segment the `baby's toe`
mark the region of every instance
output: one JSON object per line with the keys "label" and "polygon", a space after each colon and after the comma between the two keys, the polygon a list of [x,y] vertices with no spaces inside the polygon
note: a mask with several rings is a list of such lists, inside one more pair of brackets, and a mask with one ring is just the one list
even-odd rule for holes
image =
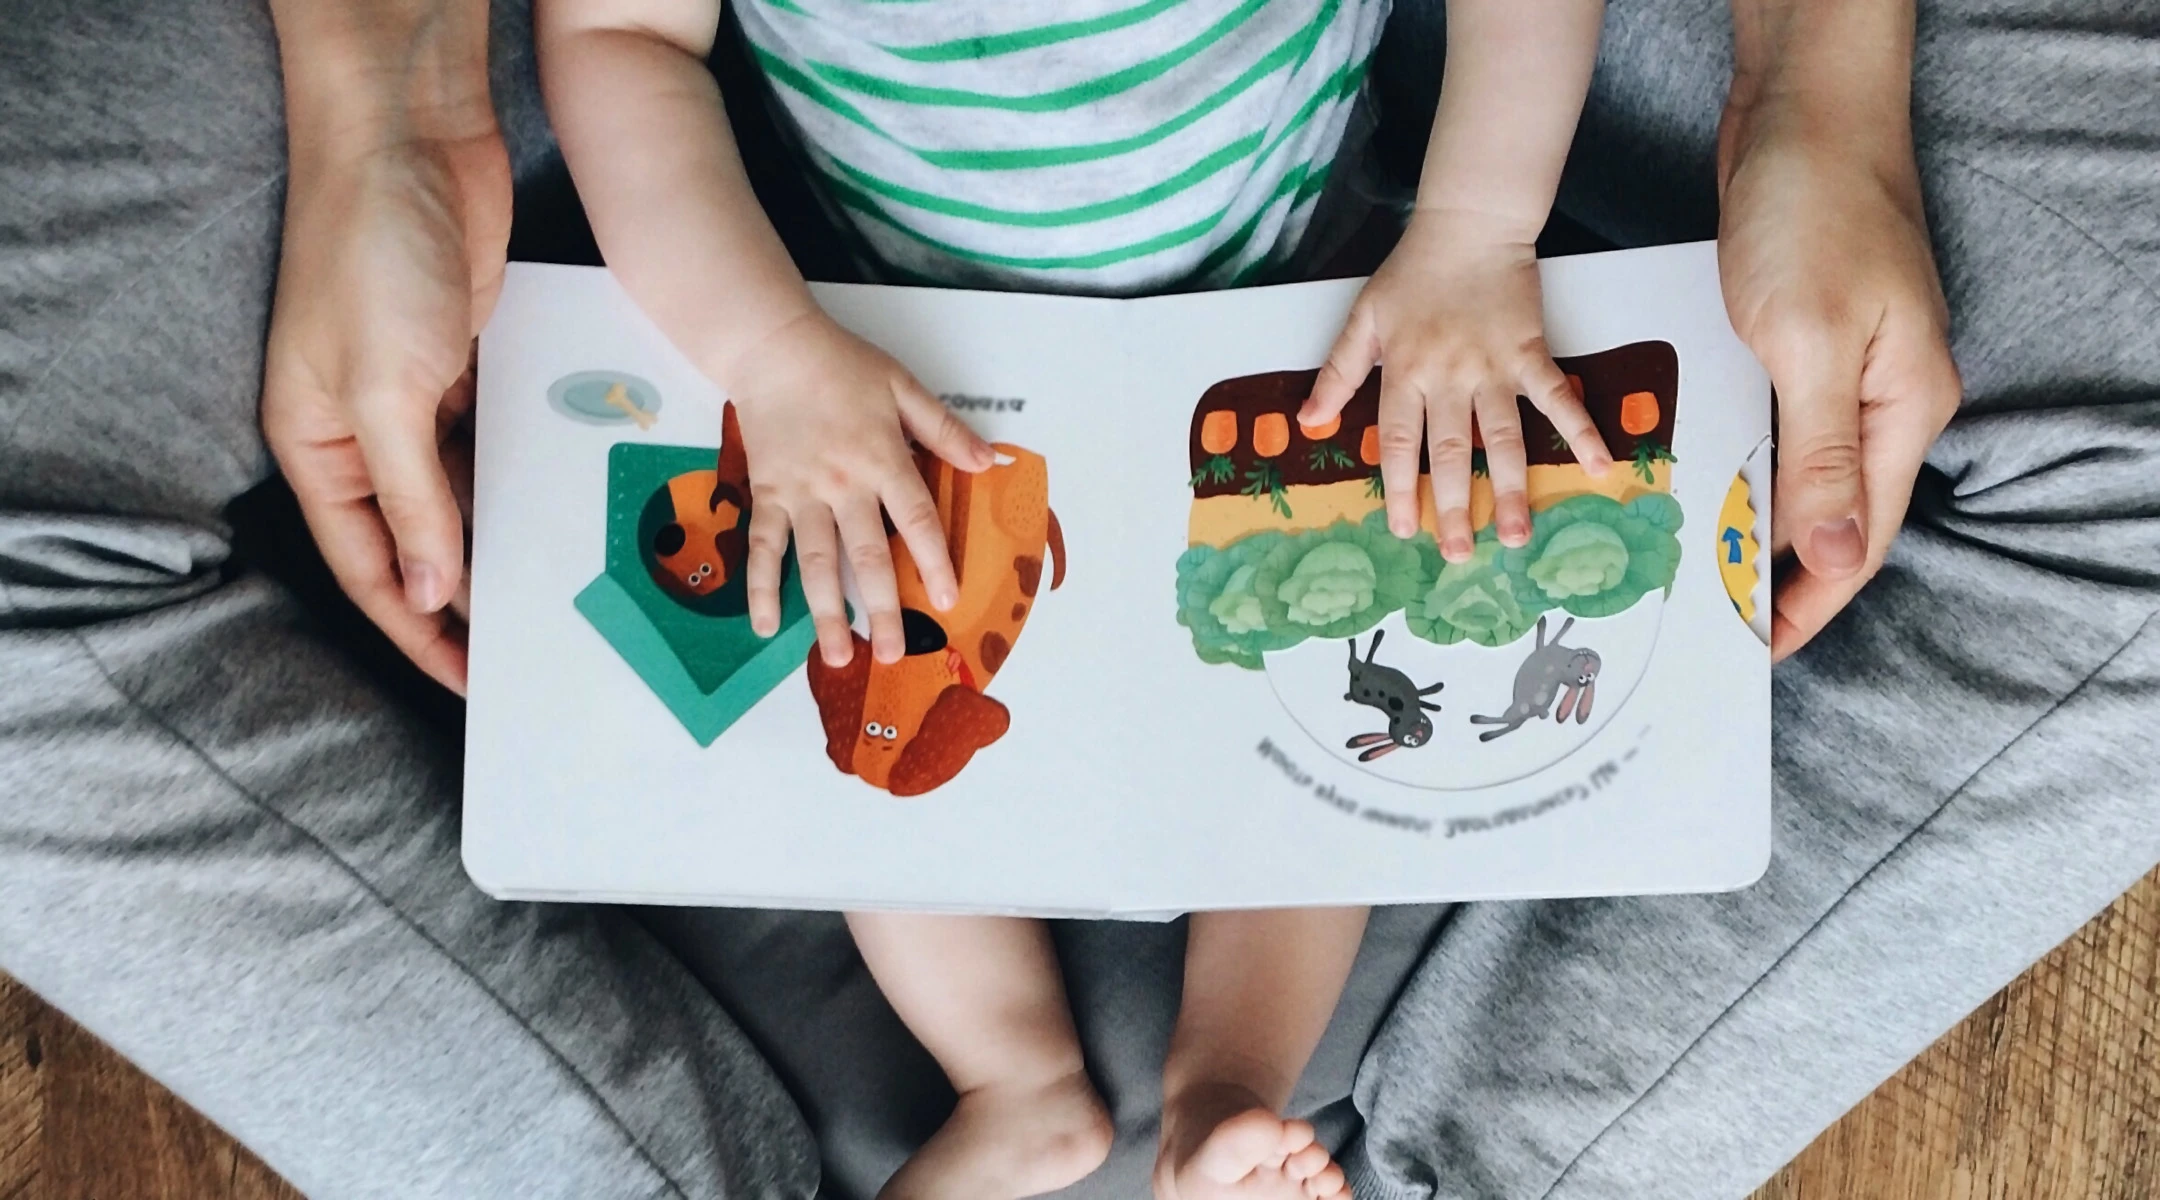
{"label": "baby's toe", "polygon": [[1306,1195],[1314,1200],[1349,1200],[1350,1195],[1344,1173],[1340,1166],[1332,1163],[1311,1177],[1304,1180],[1303,1185]]}
{"label": "baby's toe", "polygon": [[1288,1156],[1284,1165],[1284,1171],[1293,1179],[1301,1181],[1311,1180],[1331,1164],[1331,1159],[1325,1147],[1315,1142]]}

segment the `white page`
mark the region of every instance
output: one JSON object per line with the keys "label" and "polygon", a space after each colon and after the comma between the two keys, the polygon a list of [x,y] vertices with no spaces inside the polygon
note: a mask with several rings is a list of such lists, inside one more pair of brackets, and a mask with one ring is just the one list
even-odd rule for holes
{"label": "white page", "polygon": [[[710,448],[718,439],[720,397],[656,334],[603,272],[515,266],[482,352],[465,854],[477,880],[497,895],[797,906],[899,906],[973,911],[1140,912],[1209,907],[1710,889],[1747,883],[1768,860],[1768,658],[1716,579],[1718,499],[1768,427],[1767,384],[1724,323],[1711,248],[1699,246],[1546,263],[1549,335],[1563,357],[1646,339],[1674,344],[1681,363],[1670,488],[1688,514],[1672,594],[1580,628],[1612,656],[1594,725],[1535,721],[1486,746],[1464,718],[1501,707],[1528,640],[1496,649],[1421,643],[1394,615],[1380,657],[1447,672],[1432,743],[1362,766],[1336,742],[1368,710],[1339,701],[1341,642],[1269,654],[1265,671],[1202,663],[1177,616],[1176,560],[1187,551],[1187,446],[1196,400],[1218,380],[1317,364],[1357,288],[1352,282],[1126,302],[866,288],[820,289],[835,317],[896,354],[940,394],[1024,401],[963,410],[983,434],[1043,453],[1070,567],[1063,587],[1043,592],[985,692],[1010,712],[1011,729],[930,794],[897,798],[835,770],[801,668],[702,747],[571,601],[602,569],[609,450],[620,441]],[[662,397],[650,427],[571,420],[544,400],[557,381],[591,370],[622,372]],[[1513,781],[1466,791],[1461,779],[1479,774]]]}

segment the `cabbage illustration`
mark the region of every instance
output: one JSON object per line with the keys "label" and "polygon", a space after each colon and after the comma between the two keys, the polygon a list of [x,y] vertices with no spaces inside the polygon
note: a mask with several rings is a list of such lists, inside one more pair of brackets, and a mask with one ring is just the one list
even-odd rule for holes
{"label": "cabbage illustration", "polygon": [[1433,585],[1405,613],[1406,624],[1414,635],[1445,646],[1466,640],[1488,647],[1504,646],[1526,633],[1551,603],[1539,588],[1506,572],[1503,561],[1504,551],[1488,529],[1479,536],[1471,560],[1457,564],[1444,563],[1433,546],[1426,561],[1438,564]]}
{"label": "cabbage illustration", "polygon": [[1681,550],[1676,534],[1682,523],[1681,506],[1668,495],[1646,494],[1624,505],[1602,495],[1573,496],[1535,515],[1530,543],[1500,554],[1501,569],[1538,590],[1542,602],[1586,618],[1621,613],[1654,589],[1668,591],[1677,573]]}
{"label": "cabbage illustration", "polygon": [[1271,631],[1295,634],[1293,641],[1309,637],[1342,638],[1367,630],[1391,612],[1402,609],[1423,592],[1429,576],[1415,542],[1397,539],[1387,531],[1383,512],[1357,523],[1341,519],[1326,528],[1285,536],[1259,560],[1253,586]]}
{"label": "cabbage illustration", "polygon": [[1304,635],[1298,632],[1279,632],[1268,625],[1265,611],[1253,589],[1258,561],[1285,539],[1283,534],[1269,531],[1248,536],[1221,550],[1205,545],[1189,548],[1177,562],[1178,620],[1192,632],[1196,654],[1207,664],[1227,663],[1254,670],[1262,669],[1264,652],[1296,644]]}
{"label": "cabbage illustration", "polygon": [[1530,576],[1548,596],[1557,601],[1576,596],[1596,595],[1617,585],[1625,575],[1630,553],[1626,543],[1611,527],[1581,521],[1562,529],[1546,543],[1543,553],[1526,567]]}
{"label": "cabbage illustration", "polygon": [[1371,606],[1377,583],[1377,570],[1370,556],[1360,546],[1337,542],[1316,547],[1298,561],[1289,578],[1281,582],[1276,595],[1287,607],[1288,619],[1304,625],[1327,625]]}
{"label": "cabbage illustration", "polygon": [[1255,565],[1246,562],[1235,570],[1224,585],[1222,592],[1207,606],[1209,613],[1219,621],[1226,632],[1236,636],[1266,630],[1266,622],[1257,597],[1252,590],[1252,581],[1258,571]]}

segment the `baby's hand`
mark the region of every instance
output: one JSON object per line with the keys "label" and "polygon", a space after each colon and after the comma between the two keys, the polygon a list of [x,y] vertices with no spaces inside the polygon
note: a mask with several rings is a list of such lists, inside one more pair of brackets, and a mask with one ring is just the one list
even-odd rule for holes
{"label": "baby's hand", "polygon": [[921,478],[905,434],[961,470],[980,471],[994,464],[994,451],[895,360],[814,310],[786,324],[743,355],[731,376],[748,458],[752,498],[746,582],[752,630],[768,638],[779,630],[781,564],[792,527],[803,590],[827,665],[848,664],[853,647],[839,574],[839,553],[845,551],[868,614],[873,655],[881,662],[896,662],[904,652],[903,627],[885,514],[904,540],[934,606],[944,610],[957,601],[957,586],[936,505]]}
{"label": "baby's hand", "polygon": [[1302,425],[1322,425],[1341,411],[1377,362],[1384,367],[1379,409],[1380,466],[1390,529],[1400,538],[1415,534],[1420,519],[1416,491],[1421,433],[1429,454],[1440,549],[1449,562],[1467,561],[1475,550],[1470,508],[1474,418],[1494,490],[1496,536],[1506,546],[1520,546],[1530,538],[1525,443],[1516,398],[1525,395],[1553,424],[1591,475],[1608,470],[1612,458],[1583,405],[1545,347],[1535,245],[1478,214],[1420,210],[1394,251],[1361,292],[1298,418]]}

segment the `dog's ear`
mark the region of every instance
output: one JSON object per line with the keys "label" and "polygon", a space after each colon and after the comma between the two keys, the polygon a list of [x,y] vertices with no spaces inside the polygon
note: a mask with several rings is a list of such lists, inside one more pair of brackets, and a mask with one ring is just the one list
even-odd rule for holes
{"label": "dog's ear", "polygon": [[864,706],[872,664],[872,651],[868,642],[857,633],[852,635],[854,652],[847,666],[836,668],[827,666],[819,647],[812,645],[807,660],[807,678],[826,736],[828,756],[839,770],[854,775],[854,751],[861,735]]}
{"label": "dog's ear", "polygon": [[890,773],[887,790],[898,797],[924,794],[950,781],[969,762],[975,752],[1001,738],[1010,726],[1010,715],[1004,704],[971,688],[956,684],[944,688],[926,713],[919,730],[901,752]]}

